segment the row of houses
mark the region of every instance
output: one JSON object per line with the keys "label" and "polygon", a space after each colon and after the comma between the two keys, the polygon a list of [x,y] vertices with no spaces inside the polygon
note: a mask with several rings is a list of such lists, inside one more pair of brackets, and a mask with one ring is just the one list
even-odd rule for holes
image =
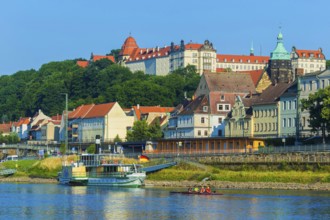
{"label": "row of houses", "polygon": [[[63,142],[67,137],[69,142],[77,142],[86,143],[95,142],[96,136],[100,137],[103,142],[113,142],[115,138],[126,139],[127,131],[132,129],[134,122],[138,120],[146,120],[149,125],[157,122],[158,121],[162,127],[167,123],[169,113],[175,109],[171,107],[151,106],[134,106],[130,109],[124,109],[116,102],[111,103],[97,104],[82,105],[71,111],[68,111],[68,115],[64,110],[63,115],[58,115],[50,117],[46,115],[40,110],[32,117],[21,118],[18,122],[0,124],[0,132],[4,135],[8,135],[12,132],[17,133],[20,139],[28,141],[29,144],[47,144]],[[66,123],[67,125],[67,133],[66,130]]]}
{"label": "row of houses", "polygon": [[[186,67],[191,64],[196,67],[197,72],[201,75],[205,72],[222,72],[229,69],[234,72],[261,70],[267,68],[270,58],[269,56],[256,56],[252,44],[249,55],[218,54],[213,44],[209,40],[205,40],[204,43],[195,43],[191,41],[186,44],[182,39],[178,45],[171,42],[170,46],[146,48],[139,47],[134,37],[128,36],[124,42],[121,48],[118,59],[118,63],[129,68],[133,72],[138,71],[142,71],[146,74],[155,75],[166,75],[177,69]],[[288,55],[290,59],[290,64],[293,72],[303,75],[307,73],[318,71],[326,69],[326,60],[321,47],[315,50],[297,49],[294,45],[291,52]],[[101,59],[108,59],[114,62],[114,56],[92,55],[89,61],[78,61],[77,64],[82,67],[87,67],[89,63]]]}

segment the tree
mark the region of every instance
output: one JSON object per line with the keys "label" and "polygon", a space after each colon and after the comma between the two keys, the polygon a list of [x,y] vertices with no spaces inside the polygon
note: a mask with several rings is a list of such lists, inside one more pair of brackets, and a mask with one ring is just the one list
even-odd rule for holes
{"label": "tree", "polygon": [[329,69],[330,67],[330,60],[327,60],[326,63],[326,68]]}
{"label": "tree", "polygon": [[119,136],[118,133],[114,139],[114,143],[118,142],[122,142],[122,140]]}
{"label": "tree", "polygon": [[160,126],[160,122],[158,117],[153,124],[149,126],[149,131],[151,135],[151,139],[158,139],[162,138],[163,134],[162,130]]}
{"label": "tree", "polygon": [[319,89],[316,93],[312,94],[309,95],[308,99],[303,99],[301,100],[302,106],[302,110],[308,110],[310,115],[309,121],[309,125],[312,129],[313,133],[321,129],[322,133],[322,136],[325,137],[325,129],[329,130],[330,124],[330,113],[329,109],[330,105],[330,87],[325,88],[327,89]]}
{"label": "tree", "polygon": [[65,154],[67,149],[66,148],[65,143],[61,143],[60,146],[60,152],[63,156]]}
{"label": "tree", "polygon": [[149,131],[149,127],[145,119],[140,121],[135,121],[133,126],[132,131],[128,131],[127,134],[127,140],[130,141],[145,141],[150,139],[151,135]]}
{"label": "tree", "polygon": [[94,154],[96,151],[96,145],[94,144],[93,144],[89,145],[89,147],[87,149],[87,153],[90,154]]}

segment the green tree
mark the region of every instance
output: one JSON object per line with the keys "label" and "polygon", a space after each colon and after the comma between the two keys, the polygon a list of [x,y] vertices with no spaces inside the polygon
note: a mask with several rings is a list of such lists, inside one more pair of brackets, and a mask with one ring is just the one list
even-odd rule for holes
{"label": "green tree", "polygon": [[118,142],[122,142],[122,140],[119,136],[118,133],[114,139],[114,143]]}
{"label": "green tree", "polygon": [[161,128],[159,118],[157,118],[154,123],[155,124],[153,124],[149,126],[149,131],[151,136],[151,140],[152,139],[154,140],[159,139],[163,137],[163,133]]}
{"label": "green tree", "polygon": [[140,120],[142,121],[135,121],[133,126],[132,131],[128,131],[127,134],[127,140],[130,141],[145,141],[150,139],[151,135],[149,131],[149,127],[146,121],[144,120]]}
{"label": "green tree", "polygon": [[302,106],[302,110],[308,110],[310,115],[309,121],[309,125],[312,129],[313,132],[320,130],[322,131],[322,134],[324,137],[326,126],[329,131],[330,121],[330,114],[329,110],[330,104],[330,87],[325,88],[327,89],[320,89],[315,93],[309,95],[308,99],[303,99],[301,100]]}
{"label": "green tree", "polygon": [[67,149],[66,148],[65,143],[61,143],[60,146],[60,153],[63,155],[65,155]]}
{"label": "green tree", "polygon": [[326,68],[329,69],[330,67],[330,60],[327,60],[326,63]]}
{"label": "green tree", "polygon": [[96,151],[96,145],[94,144],[93,144],[89,145],[89,147],[87,149],[87,153],[90,154],[94,154]]}

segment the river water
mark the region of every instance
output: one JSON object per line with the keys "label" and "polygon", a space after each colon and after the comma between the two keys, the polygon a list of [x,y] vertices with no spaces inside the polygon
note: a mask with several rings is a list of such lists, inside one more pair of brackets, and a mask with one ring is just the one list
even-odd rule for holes
{"label": "river water", "polygon": [[96,187],[74,187],[52,184],[26,184],[0,183],[0,219],[118,219],[214,219],[330,219],[330,192],[274,190],[219,190],[225,195],[217,196],[206,196],[192,195],[170,194],[171,189],[177,191],[181,189],[143,188],[118,188]]}

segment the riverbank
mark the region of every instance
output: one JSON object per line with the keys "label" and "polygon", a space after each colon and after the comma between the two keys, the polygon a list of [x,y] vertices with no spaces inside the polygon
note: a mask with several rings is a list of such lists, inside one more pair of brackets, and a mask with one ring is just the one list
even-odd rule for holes
{"label": "riverbank", "polygon": [[161,181],[145,180],[145,187],[160,187],[177,188],[181,187],[186,188],[196,186],[210,185],[218,189],[256,189],[291,190],[307,190],[326,191],[330,191],[330,183],[318,183],[320,182],[308,184],[295,183],[265,182],[240,182],[218,181],[208,181],[204,182],[196,181]]}
{"label": "riverbank", "polygon": [[[196,181],[165,181],[145,180],[145,187],[155,187],[178,188],[187,188],[192,186],[196,186],[209,185],[214,187],[218,189],[261,189],[284,190],[305,190],[326,191],[330,191],[330,183],[318,183],[320,182],[309,184],[293,183],[289,183],[257,182],[240,182],[218,181],[208,181],[204,182]],[[56,184],[58,183],[56,179],[39,178],[21,177],[0,177],[0,182],[21,183],[34,183],[39,184],[37,183],[48,184]]]}

